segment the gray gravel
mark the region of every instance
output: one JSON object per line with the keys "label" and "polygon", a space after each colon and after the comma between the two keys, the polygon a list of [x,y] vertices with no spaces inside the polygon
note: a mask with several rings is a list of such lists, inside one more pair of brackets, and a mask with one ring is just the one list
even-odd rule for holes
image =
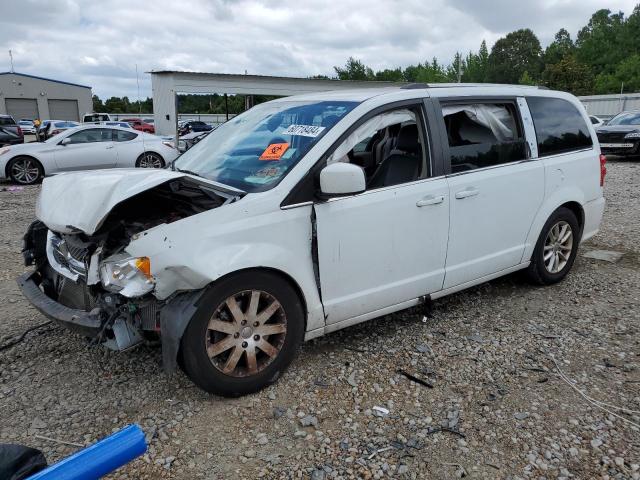
{"label": "gray gravel", "polygon": [[[236,400],[208,396],[195,388],[181,372],[169,378],[161,372],[159,351],[149,346],[119,354],[88,346],[83,339],[52,324],[28,335],[22,343],[0,353],[0,442],[18,442],[41,448],[51,463],[72,453],[77,447],[43,440],[36,435],[86,445],[132,422],[141,424],[151,445],[147,454],[116,473],[112,478],[311,478],[315,480],[335,478],[592,478],[615,479],[640,478],[640,430],[589,403],[559,377],[553,358],[578,388],[597,400],[640,412],[640,383],[638,335],[640,324],[640,163],[610,162],[606,188],[608,204],[601,234],[580,248],[582,253],[592,250],[613,250],[625,254],[615,263],[579,257],[572,273],[561,285],[535,289],[513,275],[437,301],[429,318],[418,308],[385,317],[306,343],[289,371],[275,385],[258,394]],[[22,234],[32,217],[37,186],[18,191],[0,191],[0,343],[45,320],[19,294],[13,278],[24,270],[19,254]],[[640,414],[615,410],[622,417],[640,424]],[[399,369],[427,382],[433,389],[406,378]]]}

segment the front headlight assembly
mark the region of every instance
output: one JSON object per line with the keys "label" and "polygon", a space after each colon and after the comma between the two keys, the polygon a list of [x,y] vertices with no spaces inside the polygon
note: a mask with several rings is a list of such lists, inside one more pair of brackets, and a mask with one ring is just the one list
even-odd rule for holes
{"label": "front headlight assembly", "polygon": [[101,282],[104,288],[111,292],[115,292],[127,297],[136,297],[141,296],[151,291],[154,287],[154,279],[151,274],[150,261],[148,257],[131,257],[125,254],[120,254],[110,257],[101,263],[99,269]]}
{"label": "front headlight assembly", "polygon": [[640,138],[640,132],[633,132],[628,134],[623,138],[628,139],[635,139]]}

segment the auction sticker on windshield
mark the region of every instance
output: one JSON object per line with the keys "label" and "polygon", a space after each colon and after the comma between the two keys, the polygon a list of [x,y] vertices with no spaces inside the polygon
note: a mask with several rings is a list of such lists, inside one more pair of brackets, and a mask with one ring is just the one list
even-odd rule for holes
{"label": "auction sticker on windshield", "polygon": [[276,161],[280,159],[289,147],[289,143],[275,143],[269,145],[264,151],[259,158],[259,160],[268,161]]}
{"label": "auction sticker on windshield", "polygon": [[311,137],[317,137],[326,127],[321,126],[307,125],[297,125],[293,124],[288,127],[283,133],[285,135],[293,135]]}

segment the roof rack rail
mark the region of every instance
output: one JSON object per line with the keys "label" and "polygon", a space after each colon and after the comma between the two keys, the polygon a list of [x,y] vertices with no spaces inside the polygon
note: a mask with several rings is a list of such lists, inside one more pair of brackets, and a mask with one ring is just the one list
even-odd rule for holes
{"label": "roof rack rail", "polygon": [[425,83],[410,83],[399,88],[408,90],[415,89],[421,89],[428,88],[432,87],[432,85]]}

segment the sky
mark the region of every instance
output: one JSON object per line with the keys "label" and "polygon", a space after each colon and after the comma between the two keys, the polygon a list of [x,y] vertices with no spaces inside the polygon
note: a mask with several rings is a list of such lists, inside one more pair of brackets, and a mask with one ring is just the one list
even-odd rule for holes
{"label": "sky", "polygon": [[456,52],[477,51],[483,38],[490,48],[497,39],[516,29],[531,28],[545,47],[560,28],[566,28],[574,39],[579,29],[587,23],[592,13],[603,7],[630,15],[637,0],[496,0],[490,1],[472,0],[191,0],[187,2],[171,0],[102,0],[98,2],[81,0],[0,0],[0,72],[10,68],[8,49],[12,49],[15,71],[92,86],[93,92],[103,98],[127,95],[132,100],[137,98],[136,63],[139,71],[140,97],[151,96],[150,70],[175,70],[305,77],[320,74],[334,76],[333,66],[342,66],[351,55],[376,70],[406,66],[437,57],[441,63],[448,64]]}

